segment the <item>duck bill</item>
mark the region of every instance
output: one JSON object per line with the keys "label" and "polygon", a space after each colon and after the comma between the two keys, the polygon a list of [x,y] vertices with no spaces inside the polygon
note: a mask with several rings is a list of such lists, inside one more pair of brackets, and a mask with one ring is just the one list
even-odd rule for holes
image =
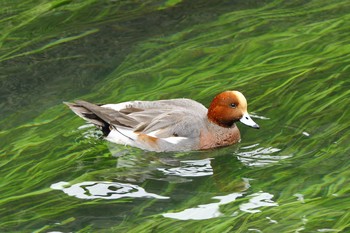
{"label": "duck bill", "polygon": [[240,122],[241,122],[246,125],[256,129],[259,129],[260,128],[259,125],[254,122],[251,118],[248,113],[244,113],[241,119],[240,118]]}

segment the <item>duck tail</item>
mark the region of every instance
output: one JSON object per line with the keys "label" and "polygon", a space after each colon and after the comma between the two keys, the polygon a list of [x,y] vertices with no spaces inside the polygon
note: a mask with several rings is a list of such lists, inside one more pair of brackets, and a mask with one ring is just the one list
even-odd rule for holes
{"label": "duck tail", "polygon": [[107,136],[110,132],[110,123],[104,119],[97,115],[101,115],[97,113],[100,106],[84,101],[78,100],[80,101],[75,101],[75,103],[63,102],[65,104],[76,114],[80,117],[89,122],[100,128],[103,133],[104,136]]}

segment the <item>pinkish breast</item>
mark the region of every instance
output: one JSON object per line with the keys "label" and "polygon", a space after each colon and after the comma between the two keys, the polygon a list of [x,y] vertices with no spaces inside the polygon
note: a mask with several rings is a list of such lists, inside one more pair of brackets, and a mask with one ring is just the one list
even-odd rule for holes
{"label": "pinkish breast", "polygon": [[239,142],[240,140],[240,132],[237,126],[234,125],[233,127],[229,128],[225,128],[215,125],[211,125],[208,129],[202,130],[200,136],[200,149],[207,149],[231,145]]}

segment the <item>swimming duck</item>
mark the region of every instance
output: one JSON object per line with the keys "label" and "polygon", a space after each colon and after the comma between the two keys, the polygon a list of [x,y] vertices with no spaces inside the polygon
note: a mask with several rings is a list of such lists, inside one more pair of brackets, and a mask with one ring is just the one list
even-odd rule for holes
{"label": "swimming duck", "polygon": [[246,99],[242,93],[238,91],[225,91],[215,96],[208,109],[199,102],[189,99],[175,99],[151,101],[132,101],[115,104],[96,105],[88,102],[79,100],[72,103],[66,103],[72,111],[87,121],[99,127],[107,140],[115,143],[128,145],[140,148],[144,150],[161,152],[164,151],[178,151],[201,150],[231,145],[240,141],[240,132],[235,123],[239,121],[248,126],[259,129],[259,126],[252,120],[247,111],[247,103]]}

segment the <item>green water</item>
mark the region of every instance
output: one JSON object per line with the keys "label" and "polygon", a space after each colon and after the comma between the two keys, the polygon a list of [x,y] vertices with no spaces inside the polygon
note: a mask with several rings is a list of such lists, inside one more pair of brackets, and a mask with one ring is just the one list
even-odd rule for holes
{"label": "green water", "polygon": [[[269,232],[350,232],[350,133],[350,109],[350,2],[345,0],[283,1],[249,1],[149,0],[145,1],[47,0],[36,1],[2,0],[0,11],[0,112],[0,173],[0,232]],[[100,139],[96,130],[84,126],[84,121],[73,114],[62,102],[81,99],[97,103],[115,103],[134,99],[149,100],[184,97],[195,99],[208,106],[214,95],[226,89],[240,90],[247,98],[250,112],[261,127],[258,131],[239,124],[242,135],[241,144],[215,150],[185,153],[152,153],[133,148],[110,144]]]}

